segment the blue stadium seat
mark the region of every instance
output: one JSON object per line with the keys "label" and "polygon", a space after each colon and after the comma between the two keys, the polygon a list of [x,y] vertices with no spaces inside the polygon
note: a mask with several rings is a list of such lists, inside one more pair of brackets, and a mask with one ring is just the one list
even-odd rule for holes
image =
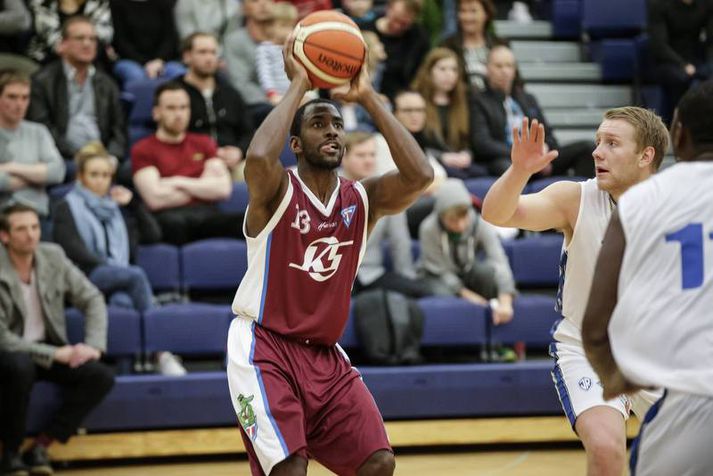
{"label": "blue stadium seat", "polygon": [[587,177],[555,176],[551,176],[553,177],[548,177],[534,180],[526,186],[525,193],[536,193],[542,190],[552,184],[556,182],[563,181],[570,181],[579,182],[587,180]]}
{"label": "blue stadium seat", "polygon": [[153,100],[154,91],[160,84],[166,81],[165,77],[160,79],[151,79],[132,81],[126,85],[124,95],[131,103],[131,109],[128,118],[128,131],[129,147],[141,139],[153,133],[155,126],[152,116]]}
{"label": "blue stadium seat", "polygon": [[[388,241],[384,240],[381,244],[382,246],[383,262],[384,268],[390,271],[393,270],[393,263],[391,257],[390,249]],[[416,263],[420,256],[420,242],[417,240],[411,240],[411,252],[414,264]]]}
{"label": "blue stadium seat", "polygon": [[289,137],[288,137],[282,150],[280,154],[280,160],[284,167],[292,167],[297,165],[297,159],[295,155],[292,151],[289,144]]}
{"label": "blue stadium seat", "polygon": [[579,39],[581,35],[581,0],[553,0],[551,8],[551,19],[553,31],[553,36],[558,39]]}
{"label": "blue stadium seat", "polygon": [[166,350],[182,355],[223,355],[226,350],[227,334],[229,323],[233,316],[229,307],[208,304],[190,303],[192,304],[168,305],[146,312],[143,320],[145,349],[147,353]]}
{"label": "blue stadium seat", "polygon": [[556,287],[559,282],[559,263],[563,237],[559,234],[542,234],[542,235],[504,242],[516,283],[522,287]]}
{"label": "blue stadium seat", "polygon": [[176,291],[180,289],[180,266],[179,251],[177,247],[167,244],[157,244],[153,245],[139,246],[137,256],[137,264],[145,271],[153,289],[160,291],[165,291],[169,290]]}
{"label": "blue stadium seat", "polygon": [[647,17],[646,0],[583,0],[582,9],[582,28],[592,39],[607,38],[623,38],[635,36],[645,30],[647,26]]}
{"label": "blue stadium seat", "polygon": [[194,290],[228,290],[237,288],[247,269],[247,249],[245,241],[232,239],[208,239],[195,242],[184,246],[181,251],[181,281],[186,288]]}
{"label": "blue stadium seat", "polygon": [[48,187],[48,192],[50,199],[54,201],[58,201],[64,198],[66,194],[70,192],[75,186],[74,182],[69,183],[65,183],[54,186]]}
{"label": "blue stadium seat", "polygon": [[590,55],[592,60],[600,65],[603,80],[611,82],[617,81],[619,82],[632,80],[638,73],[639,66],[638,59],[638,47],[635,39],[629,38],[604,39],[590,43]]}
{"label": "blue stadium seat", "polygon": [[221,211],[228,213],[235,213],[244,212],[247,207],[249,198],[248,193],[247,184],[244,182],[237,182],[233,184],[233,190],[230,197],[228,199],[218,203],[218,206]]}
{"label": "blue stadium seat", "polygon": [[482,200],[484,199],[489,189],[497,179],[497,177],[476,177],[478,178],[467,179],[464,183],[469,192],[477,197]]}
{"label": "blue stadium seat", "polygon": [[528,295],[524,294],[517,297],[514,303],[514,319],[509,323],[497,326],[492,326],[491,335],[493,342],[502,344],[511,345],[519,341],[523,342],[529,347],[535,347],[541,349],[547,349],[552,339],[550,333],[552,325],[562,317],[554,309],[555,301],[553,297],[541,295]]}
{"label": "blue stadium seat", "polygon": [[354,323],[353,305],[352,304],[350,311],[347,323],[343,334],[339,340],[339,344],[344,348],[355,348],[359,347],[359,342],[356,333]]}
{"label": "blue stadium seat", "polygon": [[427,346],[483,345],[487,342],[486,327],[486,321],[488,314],[485,307],[475,305],[463,299],[452,297],[430,297],[419,300],[419,305],[424,313],[424,329],[422,341],[422,345]]}

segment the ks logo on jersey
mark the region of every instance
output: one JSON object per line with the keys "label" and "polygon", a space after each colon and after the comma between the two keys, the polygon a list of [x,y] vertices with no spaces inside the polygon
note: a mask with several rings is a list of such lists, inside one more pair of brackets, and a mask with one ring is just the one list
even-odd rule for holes
{"label": "ks logo on jersey", "polygon": [[343,242],[339,242],[336,237],[330,236],[315,240],[305,249],[304,262],[300,265],[291,262],[288,267],[298,269],[307,272],[311,278],[319,282],[325,281],[332,277],[338,270],[342,256],[339,252],[340,247],[351,245],[354,241]]}
{"label": "ks logo on jersey", "polygon": [[341,210],[341,214],[344,223],[347,228],[349,227],[353,218],[356,209],[356,205],[352,205],[350,206],[345,208]]}

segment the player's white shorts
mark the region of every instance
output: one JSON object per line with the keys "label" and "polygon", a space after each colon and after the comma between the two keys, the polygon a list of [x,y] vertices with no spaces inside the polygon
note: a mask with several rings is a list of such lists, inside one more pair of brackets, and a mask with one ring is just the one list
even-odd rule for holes
{"label": "player's white shorts", "polygon": [[638,436],[631,448],[630,470],[632,476],[682,475],[689,476],[709,476],[713,467],[713,452],[710,445],[713,440],[713,398],[709,397],[668,391],[664,395],[647,413]]}
{"label": "player's white shorts", "polygon": [[550,346],[550,354],[555,360],[552,375],[561,404],[573,428],[578,416],[588,409],[598,406],[608,406],[618,410],[626,420],[632,410],[641,421],[649,408],[662,396],[662,391],[641,391],[634,395],[628,396],[623,395],[607,401],[604,400],[600,380],[586,358],[581,340],[581,331],[567,319],[563,319],[553,326],[554,341]]}

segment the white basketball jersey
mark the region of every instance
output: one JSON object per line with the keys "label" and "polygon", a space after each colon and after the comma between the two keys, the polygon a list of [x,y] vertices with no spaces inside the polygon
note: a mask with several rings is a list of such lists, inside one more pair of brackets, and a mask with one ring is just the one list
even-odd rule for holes
{"label": "white basketball jersey", "polygon": [[581,340],[581,326],[588,299],[596,262],[604,235],[608,225],[614,206],[607,193],[598,188],[596,178],[580,183],[581,190],[579,211],[573,234],[569,243],[563,243],[563,247],[560,262],[560,280],[557,298],[557,309],[567,321],[561,323],[555,336],[558,340],[562,340],[558,334],[567,333],[567,337]]}
{"label": "white basketball jersey", "polygon": [[619,280],[618,301],[609,328],[613,354],[623,373],[635,383],[662,387],[681,392],[713,396],[713,162],[679,163],[628,191],[620,199],[619,210],[626,239],[626,248]]}

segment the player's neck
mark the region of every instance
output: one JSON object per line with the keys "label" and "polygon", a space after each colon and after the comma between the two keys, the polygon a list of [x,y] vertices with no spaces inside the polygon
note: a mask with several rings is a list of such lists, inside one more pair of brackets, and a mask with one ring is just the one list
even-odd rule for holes
{"label": "player's neck", "polygon": [[298,165],[298,173],[300,178],[315,196],[326,206],[337,184],[337,174],[335,170],[319,169],[302,163]]}

